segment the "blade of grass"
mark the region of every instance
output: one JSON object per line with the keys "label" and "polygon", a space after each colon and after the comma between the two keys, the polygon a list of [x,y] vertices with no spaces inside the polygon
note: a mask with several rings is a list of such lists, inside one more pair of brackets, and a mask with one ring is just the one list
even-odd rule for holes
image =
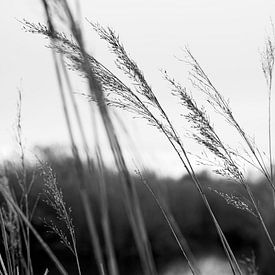
{"label": "blade of grass", "polygon": [[105,242],[106,246],[109,271],[110,275],[118,275],[119,273],[113,244],[112,239],[112,237],[110,225],[109,213],[108,204],[109,206],[107,195],[107,185],[104,173],[105,169],[100,149],[99,147],[97,150],[97,158],[99,173],[98,181],[99,183],[100,196],[100,200],[102,215],[102,219],[101,217]]}
{"label": "blade of grass", "polygon": [[188,244],[179,227],[168,207],[165,202],[158,197],[151,187],[143,177],[140,171],[138,170],[137,169],[137,174],[140,178],[142,183],[147,189],[151,194],[161,211],[179,247],[183,255],[187,261],[189,267],[193,275],[199,275],[201,274],[197,264],[195,263],[195,259],[193,254],[188,245]]}

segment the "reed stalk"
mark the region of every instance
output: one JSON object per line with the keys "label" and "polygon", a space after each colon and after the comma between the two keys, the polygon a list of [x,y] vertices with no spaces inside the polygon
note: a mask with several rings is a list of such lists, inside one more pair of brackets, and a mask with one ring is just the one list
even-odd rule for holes
{"label": "reed stalk", "polygon": [[[141,257],[145,274],[156,274],[150,247],[148,242],[145,228],[143,223],[143,219],[140,211],[139,206],[130,175],[126,166],[124,159],[114,128],[104,101],[100,85],[93,75],[93,70],[87,58],[87,54],[83,43],[81,30],[76,23],[68,4],[66,1],[61,1],[60,5],[65,12],[70,29],[79,47],[81,55],[83,59],[81,66],[86,76],[91,95],[95,95],[99,103],[99,110],[101,115],[115,160],[118,169],[124,177],[124,188],[126,199],[126,203],[128,210],[128,214],[130,218],[137,246]],[[51,20],[47,1],[42,1],[47,12],[49,29],[54,33],[53,24],[50,24]],[[85,203],[84,207],[87,211],[87,206]],[[82,191],[81,195],[85,195]],[[101,264],[103,267],[103,260]],[[100,262],[101,260],[96,261]],[[77,159],[79,159],[77,155]]]}

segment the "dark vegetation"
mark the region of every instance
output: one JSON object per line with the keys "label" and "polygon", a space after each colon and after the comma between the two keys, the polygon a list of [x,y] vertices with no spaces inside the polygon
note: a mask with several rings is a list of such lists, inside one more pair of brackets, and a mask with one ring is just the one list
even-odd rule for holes
{"label": "dark vegetation", "polygon": [[[270,245],[266,240],[255,216],[226,203],[226,200],[216,193],[235,194],[245,200],[246,195],[243,189],[239,184],[227,181],[220,178],[213,178],[205,172],[198,175],[199,179],[206,191],[207,196],[230,244],[239,259],[255,255],[257,264],[262,274],[272,274],[275,266]],[[222,248],[219,242],[217,233],[204,205],[201,200],[198,193],[192,184],[189,176],[184,176],[178,180],[170,178],[158,178],[155,174],[147,172],[144,177],[155,193],[159,193],[161,198],[165,201],[173,214],[194,255],[198,258],[208,255],[222,255]],[[77,178],[72,157],[57,155],[50,148],[42,151],[46,162],[52,167],[56,174],[58,184],[62,189],[65,203],[72,208],[72,216],[75,228],[79,255],[83,274],[97,274],[96,263],[92,261],[88,230],[82,207],[79,203],[80,197],[79,190],[76,184]],[[118,263],[121,274],[140,274],[141,270],[138,259],[138,255],[124,205],[120,185],[120,177],[114,172],[106,169],[105,173],[108,189],[107,189],[110,212],[110,220],[114,245]],[[152,196],[140,179],[138,175],[133,175],[140,200],[148,235],[158,270],[173,262],[177,259],[182,259],[181,253],[169,228]],[[33,223],[41,235],[71,274],[77,273],[76,266],[69,250],[60,242],[60,238],[46,227],[44,220],[51,221],[66,232],[66,229],[56,217],[56,212],[45,203],[44,181],[39,166],[29,165],[27,169],[27,177],[29,181],[34,175],[34,186],[29,198],[31,206],[35,203],[37,197],[40,197],[33,219]],[[271,232],[275,232],[275,222],[274,217],[270,215],[270,203],[272,196],[263,179],[249,183],[258,200]],[[42,274],[47,267],[51,274],[58,274],[56,268],[38,243],[33,238],[31,246],[34,270],[34,274]],[[96,178],[89,175],[87,167],[85,167],[87,179],[90,183],[89,194],[100,238],[104,247],[102,234],[98,184]],[[18,190],[17,178],[14,169],[8,169],[7,173],[11,186]]]}

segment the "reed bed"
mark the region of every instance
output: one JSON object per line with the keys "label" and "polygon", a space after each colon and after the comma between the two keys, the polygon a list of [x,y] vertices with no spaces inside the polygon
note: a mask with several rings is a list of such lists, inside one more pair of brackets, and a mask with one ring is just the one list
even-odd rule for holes
{"label": "reed bed", "polygon": [[[248,263],[236,258],[236,253],[232,248],[215,213],[207,195],[208,190],[202,183],[195,171],[193,160],[186,147],[184,137],[180,136],[173,123],[173,118],[169,117],[154,91],[136,62],[131,58],[115,32],[110,28],[88,21],[92,29],[98,34],[100,39],[106,41],[114,57],[117,68],[124,73],[130,84],[124,82],[87,51],[79,21],[81,14],[72,9],[66,0],[57,1],[41,0],[45,12],[46,24],[30,22],[26,20],[21,21],[24,31],[42,35],[49,39],[49,47],[52,52],[64,115],[70,140],[74,166],[81,205],[87,225],[90,243],[93,250],[90,254],[91,260],[96,262],[97,274],[107,274],[116,275],[120,274],[113,238],[110,216],[110,209],[107,191],[109,187],[105,175],[106,169],[97,133],[96,115],[99,115],[120,180],[120,185],[124,205],[131,228],[143,273],[147,275],[159,274],[150,242],[140,199],[137,192],[137,187],[129,170],[111,113],[114,108],[129,112],[144,120],[164,135],[192,182],[211,220],[233,274],[256,274],[253,267],[249,272]],[[202,160],[204,164],[213,167],[213,172],[240,185],[243,189],[245,196],[227,193],[214,189],[209,190],[219,196],[227,203],[244,212],[256,219],[274,253],[275,247],[272,233],[251,186],[248,184],[242,164],[244,162],[263,174],[271,192],[275,194],[274,169],[272,146],[272,116],[271,103],[275,44],[274,35],[267,37],[261,56],[262,69],[266,80],[268,101],[268,159],[266,160],[256,143],[247,135],[233,113],[228,102],[215,86],[188,47],[184,49],[185,61],[190,69],[190,78],[192,85],[206,96],[206,104],[221,116],[239,136],[244,145],[241,153],[224,142],[212,123],[206,107],[198,105],[195,99],[184,85],[177,81],[164,70],[163,77],[171,86],[171,96],[175,96],[187,114],[183,117],[190,123],[191,136],[208,154],[206,160]],[[17,176],[19,192],[9,185],[9,181],[5,174],[1,179],[0,189],[3,199],[3,205],[0,212],[2,241],[4,254],[0,254],[0,264],[1,274],[35,274],[31,254],[31,239],[35,237],[56,266],[61,274],[71,274],[56,256],[54,252],[43,239],[32,223],[32,219],[40,197],[31,204],[29,197],[33,187],[35,174],[32,179],[28,179],[22,134],[21,113],[22,96],[19,91],[17,123],[17,138],[20,154],[20,172]],[[71,208],[67,205],[57,181],[55,173],[48,163],[39,160],[39,168],[37,172],[43,177],[45,202],[52,209],[58,221],[44,219],[45,227],[56,235],[61,243],[71,252],[74,258],[77,274],[82,274],[83,267],[79,255],[74,223]],[[167,203],[158,191],[153,189],[138,169],[137,171],[140,181],[155,202],[164,218],[192,274],[203,274],[203,270],[199,269],[196,258]],[[83,120],[80,114],[74,91],[68,73],[69,69],[79,73],[87,82],[87,93],[83,95],[89,103],[94,137],[86,136]],[[96,216],[89,194],[91,181],[97,181],[100,213],[100,228],[96,222]],[[91,138],[95,139],[94,155],[89,148],[89,142]],[[76,143],[76,134],[81,136],[82,147]],[[74,118],[77,122],[77,130],[71,125]],[[68,35],[60,31],[60,25],[67,31]],[[50,273],[46,266],[44,274]],[[80,156],[83,150],[85,157]],[[69,104],[73,106],[71,111]]]}

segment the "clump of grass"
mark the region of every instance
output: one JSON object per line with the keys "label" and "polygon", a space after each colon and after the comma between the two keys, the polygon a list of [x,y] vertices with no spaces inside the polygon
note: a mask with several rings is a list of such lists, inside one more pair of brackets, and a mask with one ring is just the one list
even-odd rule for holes
{"label": "clump of grass", "polygon": [[[117,63],[118,68],[123,70],[128,77],[135,83],[135,89],[133,90],[127,86],[106,68],[92,57],[85,55],[85,61],[81,55],[81,47],[77,46],[63,35],[49,32],[45,28],[33,23],[24,22],[25,29],[34,33],[39,33],[54,38],[58,37],[58,43],[53,46],[56,51],[65,55],[72,64],[72,67],[82,72],[87,78],[87,72],[84,71],[82,65],[84,61],[89,63],[93,68],[96,79],[102,83],[102,88],[105,93],[106,98],[104,99],[107,105],[115,106],[132,112],[146,119],[152,125],[156,127],[165,135],[180,159],[185,168],[191,177],[199,193],[213,220],[222,243],[230,262],[233,272],[237,269],[237,273],[241,274],[241,270],[217,221],[202,187],[196,176],[189,158],[181,140],[166,113],[158,101],[155,95],[145,79],[141,71],[133,60],[129,58],[118,38],[111,29],[105,29],[97,25],[93,24],[93,26],[99,34],[101,38],[105,39],[111,45],[111,49],[117,57]],[[90,98],[98,103],[100,108],[103,103],[91,93]]]}
{"label": "clump of grass", "polygon": [[[119,273],[115,261],[114,251],[112,244],[107,205],[106,186],[102,172],[100,178],[100,193],[102,216],[102,222],[109,263],[107,268],[104,260],[92,211],[91,212],[87,194],[88,182],[85,181],[83,164],[75,141],[65,96],[64,84],[62,80],[62,71],[66,79],[66,83],[70,86],[68,77],[63,57],[68,61],[67,67],[78,72],[87,79],[89,93],[86,95],[90,101],[95,101],[102,119],[118,171],[121,175],[125,204],[130,222],[145,274],[157,274],[135,187],[127,167],[122,150],[108,107],[116,107],[130,112],[145,119],[149,124],[155,127],[165,136],[190,176],[200,196],[212,219],[232,269],[233,274],[242,274],[242,271],[227,241],[209,202],[204,189],[195,172],[189,155],[182,139],[178,134],[173,124],[136,62],[130,58],[119,38],[111,28],[104,28],[98,24],[90,23],[101,39],[106,41],[115,57],[116,66],[131,80],[132,85],[126,85],[107,68],[86,51],[81,30],[67,2],[63,0],[55,4],[64,11],[60,14],[49,1],[42,0],[47,18],[48,25],[36,24],[23,20],[25,31],[41,34],[50,39],[50,46],[53,50],[53,54],[60,90],[61,97],[77,173],[80,183],[80,191],[99,270],[102,275],[107,271],[115,275]],[[200,108],[189,92],[164,71],[164,77],[172,85],[172,93],[180,98],[182,104],[189,112],[185,117],[190,123],[192,131],[192,137],[215,157],[216,163],[215,173],[229,178],[241,184],[247,193],[250,201],[232,194],[228,194],[215,190],[227,203],[251,214],[258,219],[275,253],[275,246],[271,237],[253,193],[245,178],[245,172],[239,164],[244,160],[262,172],[275,193],[272,151],[271,118],[271,94],[274,59],[274,39],[268,37],[262,56],[262,67],[268,88],[269,108],[268,115],[269,139],[269,165],[265,163],[264,158],[256,144],[246,133],[236,119],[230,107],[228,102],[216,88],[189,49],[185,49],[187,56],[187,62],[190,66],[190,76],[193,86],[203,92],[207,97],[207,101],[237,132],[245,144],[248,158],[241,155],[225,143],[217,133],[208,116],[205,108]],[[66,208],[62,193],[56,184],[56,180],[51,170],[46,169],[45,174],[46,193],[48,197],[47,203],[55,210],[58,218],[64,223],[69,232],[70,238],[54,224],[50,222],[49,227],[59,236],[61,241],[72,251],[76,258],[79,274],[81,274],[76,248],[75,234],[70,216],[70,210]],[[192,264],[192,256],[168,208],[156,196],[152,189],[145,183],[149,191],[158,204],[186,259],[193,274],[200,273]],[[90,158],[87,145],[76,103],[73,96],[72,88],[68,88],[74,107],[74,113],[77,118],[88,162]],[[55,16],[60,16],[72,35],[69,39],[65,34],[57,31]],[[99,148],[97,151],[97,159],[101,172],[104,167]],[[27,197],[24,201],[26,219],[29,220]],[[30,226],[27,222],[27,239]],[[32,264],[28,259],[28,266]],[[4,272],[7,267],[3,266]]]}
{"label": "clump of grass", "polygon": [[48,228],[51,231],[57,235],[62,243],[71,251],[75,258],[77,266],[78,274],[81,274],[81,270],[79,260],[76,243],[76,238],[74,226],[73,221],[71,216],[72,212],[71,208],[67,206],[64,200],[62,190],[58,187],[57,182],[56,176],[50,166],[46,164],[41,166],[41,173],[43,177],[44,183],[44,193],[46,196],[45,203],[49,206],[55,211],[56,217],[61,223],[65,225],[65,227],[69,234],[69,238],[65,232],[55,224],[52,220],[48,221],[44,219],[45,224]]}
{"label": "clump of grass", "polygon": [[[221,167],[213,171],[217,173],[217,174],[228,177],[241,184],[245,189],[247,193],[267,238],[275,253],[275,245],[256,201],[256,199],[250,187],[246,181],[240,165],[240,158],[236,152],[227,145],[225,145],[221,138],[217,133],[210,121],[206,113],[205,109],[198,107],[194,99],[188,94],[187,89],[182,87],[166,74],[165,78],[171,83],[174,94],[180,97],[182,104],[188,109],[189,113],[184,117],[191,123],[191,127],[195,130],[192,134],[194,139],[216,157],[216,160],[220,160],[219,164]],[[263,159],[256,144],[251,142],[247,135],[236,120],[228,103],[220,93],[214,86],[198,62],[194,57],[188,48],[186,48],[187,60],[191,67],[191,80],[194,86],[207,95],[209,104],[221,115],[225,118],[227,122],[237,130],[241,137],[243,139],[258,163],[254,162],[254,166],[258,165],[259,168],[269,181],[272,187],[273,186],[271,176],[272,170],[267,172],[265,163],[261,161]],[[237,199],[235,202],[237,207],[239,204]]]}
{"label": "clump of grass", "polygon": [[[34,227],[31,223],[29,219],[20,207],[18,203],[11,190],[7,178],[2,178],[0,182],[0,193],[3,197],[6,204],[6,209],[1,208],[0,215],[1,223],[2,239],[3,239],[6,257],[6,265],[3,260],[1,263],[4,273],[8,272],[8,274],[16,275],[21,274],[32,274],[33,268],[29,266],[25,258],[23,251],[24,247],[26,250],[30,243],[26,243],[27,238],[25,237],[26,227],[32,233],[55,264],[61,274],[65,275],[69,274],[67,272],[50,248],[42,238]],[[5,219],[6,213],[13,213],[14,217],[18,218],[10,220]],[[15,236],[8,234],[12,226],[13,231],[13,235],[15,232],[17,234],[17,238],[12,237]],[[18,247],[20,248],[19,252],[13,248]],[[12,225],[9,221],[13,221]]]}
{"label": "clump of grass", "polygon": [[20,156],[20,160],[18,168],[14,168],[17,180],[17,186],[11,186],[8,178],[4,172],[0,177],[0,193],[3,199],[0,209],[1,233],[3,243],[5,252],[5,259],[1,255],[0,259],[2,270],[4,274],[14,275],[23,274],[30,275],[34,274],[31,253],[31,233],[32,233],[48,254],[62,274],[68,274],[55,255],[36,230],[31,223],[37,205],[39,200],[39,195],[32,206],[30,203],[30,195],[35,179],[35,174],[33,174],[30,180],[28,180],[27,173],[27,166],[25,154],[25,145],[23,140],[22,121],[22,96],[21,91],[19,88],[18,95],[16,129],[16,140],[19,148]]}
{"label": "clump of grass", "polygon": [[[58,5],[62,11],[63,21],[65,21],[75,40],[81,61],[79,65],[87,80],[90,95],[96,98],[98,105],[98,109],[104,126],[117,168],[121,174],[122,178],[122,184],[125,196],[125,203],[129,219],[130,220],[143,267],[146,274],[156,274],[155,267],[142,216],[134,185],[126,165],[119,141],[105,102],[101,84],[94,75],[94,70],[93,66],[89,61],[89,57],[86,51],[82,37],[82,33],[72,13],[67,1],[60,1]],[[80,182],[80,188],[82,200],[90,230],[91,235],[100,273],[105,274],[105,267],[100,246],[99,247],[98,237],[88,201],[85,189],[86,184],[82,182],[83,176],[83,166],[79,157],[78,150],[73,139],[72,130],[63,94],[63,86],[58,65],[56,61],[56,56],[53,52],[62,98],[67,124],[72,145],[72,150],[76,161],[75,166],[79,176]],[[54,6],[49,2],[45,0],[41,2],[43,3],[47,18],[50,37],[53,47],[55,47],[57,39],[53,15],[56,10]],[[57,16],[61,15],[58,12]]]}
{"label": "clump of grass", "polygon": [[173,79],[168,76],[167,72],[164,72],[164,76],[167,81],[171,84],[172,88],[172,93],[180,98],[180,101],[184,107],[188,109],[189,113],[185,117],[190,124],[193,130],[191,133],[192,138],[198,143],[202,145],[210,152],[220,160],[220,167],[213,171],[220,175],[229,177],[229,178],[234,180],[239,181],[244,179],[244,175],[236,161],[233,157],[235,157],[235,154],[232,154],[232,150],[222,142],[221,138],[219,137],[210,121],[204,108],[199,108],[196,102],[192,96],[188,93],[187,89],[183,87]]}
{"label": "clump of grass", "polygon": [[[158,128],[168,139],[168,140],[180,158],[185,168],[191,177],[205,204],[212,218],[225,250],[228,257],[233,271],[236,267],[237,272],[242,273],[234,256],[225,238],[205,195],[203,189],[194,172],[193,167],[187,154],[186,150],[171,121],[162,107],[150,86],[145,79],[141,71],[133,60],[128,55],[119,40],[119,39],[110,28],[105,29],[97,24],[91,24],[98,33],[100,37],[108,42],[112,51],[116,56],[116,66],[123,71],[134,83],[135,88],[134,91],[129,92],[129,95],[132,100],[128,100],[128,97],[122,94],[120,100],[118,100],[119,104],[122,102],[122,109],[126,105],[136,107],[143,111],[146,115],[144,116],[150,123]],[[145,100],[140,99],[139,95],[145,98],[147,105],[142,104]],[[126,98],[128,105],[123,101]],[[158,119],[155,114],[155,113],[158,113]]]}
{"label": "clump of grass", "polygon": [[[2,258],[1,264],[3,272],[6,274],[16,274],[21,269],[20,267],[23,262],[23,257],[21,248],[20,227],[19,220],[17,215],[15,211],[13,211],[12,206],[7,202],[6,207],[2,206],[0,212],[1,228],[1,232],[3,243],[5,250],[5,254],[6,264]],[[13,197],[9,184],[7,177],[1,174],[0,184],[6,194],[7,193],[10,197]],[[21,263],[19,262],[21,257],[22,261]]]}

